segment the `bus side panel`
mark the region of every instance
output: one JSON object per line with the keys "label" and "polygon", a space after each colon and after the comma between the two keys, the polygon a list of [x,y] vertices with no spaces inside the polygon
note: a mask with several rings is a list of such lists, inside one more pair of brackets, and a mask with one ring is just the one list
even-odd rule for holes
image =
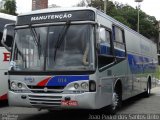
{"label": "bus side panel", "polygon": [[3,74],[6,72],[7,72],[9,65],[9,60],[10,54],[4,47],[0,47],[0,100],[8,99],[7,98],[7,94],[6,96],[8,89],[8,76]]}
{"label": "bus side panel", "polygon": [[[125,31],[126,39],[126,44],[128,55],[129,64],[132,76],[133,82],[133,96],[143,92],[147,89],[147,82],[150,75],[153,84],[154,82],[155,84],[155,75],[157,67],[157,60],[156,49],[156,45],[151,41],[146,38],[139,36],[136,34],[129,31]],[[155,86],[155,85],[156,84],[152,85]]]}
{"label": "bus side panel", "polygon": [[129,31],[125,29],[125,34],[126,46],[128,58],[129,69],[128,74],[129,75],[131,80],[132,80],[132,96],[136,95],[142,92],[141,91],[140,81],[143,70],[142,69],[143,65],[142,64],[142,59],[140,45],[140,40],[139,36],[138,36],[130,31]]}
{"label": "bus side panel", "polygon": [[6,70],[0,70],[0,100],[8,99],[7,98],[6,94],[7,96],[8,86],[8,78],[5,74],[4,76],[4,72],[6,72]]}
{"label": "bus side panel", "polygon": [[112,89],[114,88],[112,88],[114,80],[115,79],[111,76],[107,76],[109,70],[104,70],[103,72],[99,72],[97,75],[99,76],[98,85],[99,83],[97,90],[96,105],[97,103],[98,108],[102,108],[103,107],[111,104],[112,94]]}

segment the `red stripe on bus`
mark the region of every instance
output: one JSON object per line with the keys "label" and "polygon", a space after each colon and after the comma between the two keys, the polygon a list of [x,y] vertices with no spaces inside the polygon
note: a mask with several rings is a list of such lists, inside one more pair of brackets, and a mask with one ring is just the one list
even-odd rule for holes
{"label": "red stripe on bus", "polygon": [[8,96],[7,98],[7,94],[3,94],[5,95],[0,96],[0,100],[7,100]]}
{"label": "red stripe on bus", "polygon": [[49,77],[41,81],[36,85],[38,86],[45,86],[47,84],[51,77]]}

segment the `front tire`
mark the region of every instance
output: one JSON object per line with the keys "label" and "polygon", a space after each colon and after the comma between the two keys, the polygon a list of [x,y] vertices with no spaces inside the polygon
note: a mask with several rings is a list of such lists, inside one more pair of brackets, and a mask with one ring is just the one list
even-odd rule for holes
{"label": "front tire", "polygon": [[122,104],[122,95],[120,91],[116,90],[113,92],[112,98],[112,102],[110,106],[109,107],[109,113],[113,115],[114,115],[121,106]]}

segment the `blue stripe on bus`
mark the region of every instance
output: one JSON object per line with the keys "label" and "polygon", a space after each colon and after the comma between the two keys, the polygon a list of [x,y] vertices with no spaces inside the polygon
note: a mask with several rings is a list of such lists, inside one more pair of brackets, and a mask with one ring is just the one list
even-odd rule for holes
{"label": "blue stripe on bus", "polygon": [[[129,65],[130,69],[133,74],[140,73],[154,72],[156,69],[156,65],[159,63],[153,63],[154,59],[146,57],[144,57],[132,54],[127,54],[128,58]],[[109,53],[110,47],[103,45],[101,45],[100,48],[100,53],[98,54],[109,55],[110,55],[110,51]],[[123,57],[125,56],[125,52],[121,50],[117,49],[113,50],[115,51],[115,56],[119,57]]]}
{"label": "blue stripe on bus", "polygon": [[[108,44],[101,44],[100,47],[100,54],[107,55],[111,55],[111,51],[109,46],[106,45]],[[117,50],[119,49],[115,49],[114,53],[115,51],[115,56],[121,57],[125,57],[125,52],[123,51]]]}
{"label": "blue stripe on bus", "polygon": [[120,57],[125,57],[125,52],[123,51],[121,51],[117,49],[115,49],[115,56]]}
{"label": "blue stripe on bus", "polygon": [[158,63],[153,63],[154,59],[140,56],[135,55],[131,54],[128,54],[128,58],[130,69],[133,74],[144,73],[154,72],[156,69],[156,67]]}
{"label": "blue stripe on bus", "polygon": [[111,55],[110,49],[111,48],[105,45],[106,44],[101,44],[100,47],[100,54],[104,54]]}
{"label": "blue stripe on bus", "polygon": [[71,82],[82,80],[89,80],[89,76],[87,75],[83,76],[55,76],[50,79],[46,86],[65,86]]}

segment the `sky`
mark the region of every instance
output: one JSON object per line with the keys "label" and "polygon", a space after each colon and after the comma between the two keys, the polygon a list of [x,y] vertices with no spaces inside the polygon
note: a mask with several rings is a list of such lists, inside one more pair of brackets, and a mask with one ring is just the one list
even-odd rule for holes
{"label": "sky", "polygon": [[[148,14],[152,16],[155,16],[157,20],[160,20],[160,0],[142,0],[144,1],[140,3],[141,5],[141,10]],[[31,8],[32,0],[16,0],[17,4],[17,12],[19,13],[23,13],[31,11]],[[49,5],[53,4],[57,4],[58,6],[69,7],[77,4],[80,0],[49,0]],[[112,1],[117,1],[117,2],[130,5],[135,8],[137,5],[137,3],[133,1],[136,1],[134,0],[109,0]]]}

